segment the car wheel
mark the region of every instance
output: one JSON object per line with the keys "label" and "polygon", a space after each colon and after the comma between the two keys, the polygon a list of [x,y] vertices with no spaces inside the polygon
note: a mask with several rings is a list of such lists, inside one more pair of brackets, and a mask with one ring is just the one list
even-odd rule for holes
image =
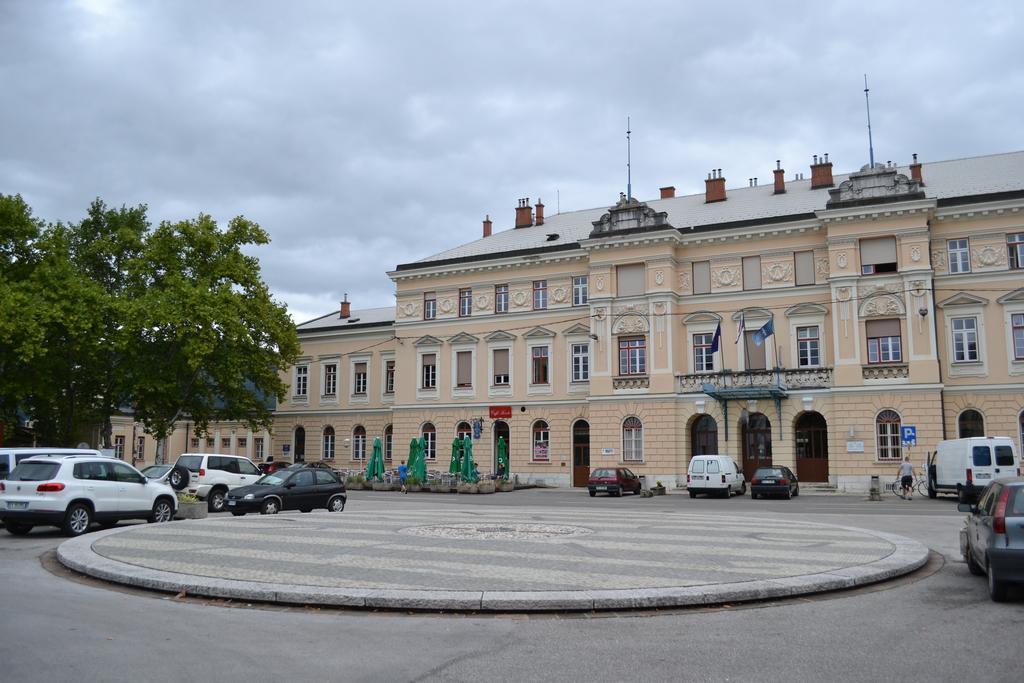
{"label": "car wheel", "polygon": [[691,498],[696,498],[697,495],[695,491],[688,491],[690,499]]}
{"label": "car wheel", "polygon": [[215,489],[210,492],[208,499],[208,512],[220,512],[224,510],[225,506],[226,492],[222,489]]}
{"label": "car wheel", "polygon": [[231,513],[232,515],[238,517],[243,516],[247,513],[238,511],[232,511]]}
{"label": "car wheel", "polygon": [[26,535],[32,530],[32,525],[11,520],[4,521],[5,528],[10,534],[20,536]]}
{"label": "car wheel", "polygon": [[934,481],[930,476],[927,482],[927,494],[930,499],[935,499],[937,496],[937,491],[934,487]]}
{"label": "car wheel", "polygon": [[146,520],[150,523],[162,523],[169,522],[173,519],[174,513],[174,508],[170,501],[166,499],[158,499],[154,504],[151,516]]}
{"label": "car wheel", "polygon": [[79,536],[87,531],[91,525],[92,521],[92,513],[88,506],[80,503],[75,503],[68,508],[62,528],[65,534],[69,536]]}
{"label": "car wheel", "polygon": [[742,483],[739,495],[741,496],[745,496],[747,491],[747,486],[745,482]]}
{"label": "car wheel", "polygon": [[968,544],[965,556],[965,561],[971,574],[978,576],[984,575],[986,573],[984,569],[974,558],[972,549],[969,543]]}
{"label": "car wheel", "polygon": [[1002,602],[1007,599],[1008,587],[1006,582],[997,580],[994,575],[994,571],[989,561],[987,568],[988,586],[990,597],[994,602]]}
{"label": "car wheel", "polygon": [[794,489],[793,496],[794,497],[798,497],[799,495],[799,487],[797,484]]}
{"label": "car wheel", "polygon": [[642,491],[642,487],[638,482],[637,488],[633,491],[633,495],[640,495]]}
{"label": "car wheel", "polygon": [[957,497],[958,503],[965,503],[969,502],[967,496],[966,491],[963,487],[958,485],[957,490]]}
{"label": "car wheel", "polygon": [[168,477],[168,481],[172,488],[177,491],[180,491],[186,488],[189,482],[190,477],[190,473],[188,469],[182,466],[174,466]]}
{"label": "car wheel", "polygon": [[343,512],[345,505],[345,500],[340,496],[334,496],[328,501],[327,508],[330,512]]}
{"label": "car wheel", "polygon": [[787,490],[784,497],[787,501],[788,500],[792,499],[792,490],[787,488]]}
{"label": "car wheel", "polygon": [[267,515],[276,514],[280,511],[280,505],[276,498],[268,498],[263,503],[261,509],[261,514]]}
{"label": "car wheel", "polygon": [[589,491],[589,496],[592,497],[596,497],[596,491]]}
{"label": "car wheel", "polygon": [[758,494],[757,494],[751,490],[751,498],[752,500],[756,500],[758,496]]}

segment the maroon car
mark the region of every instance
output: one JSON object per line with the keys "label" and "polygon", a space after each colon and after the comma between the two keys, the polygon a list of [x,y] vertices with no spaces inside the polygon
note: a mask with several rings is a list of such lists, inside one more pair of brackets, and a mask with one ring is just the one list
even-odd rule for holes
{"label": "maroon car", "polygon": [[597,468],[591,472],[588,482],[589,496],[594,497],[599,492],[606,492],[611,496],[621,496],[624,491],[630,491],[634,494],[640,494],[642,487],[640,478],[627,468],[621,467]]}

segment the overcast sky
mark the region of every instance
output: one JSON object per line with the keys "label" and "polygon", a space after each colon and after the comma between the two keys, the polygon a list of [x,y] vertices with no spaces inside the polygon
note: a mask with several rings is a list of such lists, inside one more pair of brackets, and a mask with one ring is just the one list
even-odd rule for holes
{"label": "overcast sky", "polygon": [[707,170],[721,167],[730,187],[745,186],[752,175],[768,183],[777,158],[791,174],[808,170],[812,155],[829,152],[837,173],[855,170],[868,161],[862,74],[869,76],[876,159],[907,163],[915,151],[925,162],[1024,149],[1024,2],[714,2],[646,1],[326,2],[48,0],[0,0],[0,194],[20,193],[45,221],[79,221],[95,196],[113,205],[146,203],[153,223],[209,213],[222,222],[243,214],[269,231],[273,244],[257,250],[266,281],[298,323],[333,310],[344,291],[358,308],[393,305],[393,287],[385,271],[479,237],[484,214],[491,214],[497,232],[511,227],[518,197],[543,198],[547,213],[611,205],[625,188],[625,117],[632,118],[632,191],[640,200],[657,198],[659,186],[673,184],[680,194],[702,192]]}

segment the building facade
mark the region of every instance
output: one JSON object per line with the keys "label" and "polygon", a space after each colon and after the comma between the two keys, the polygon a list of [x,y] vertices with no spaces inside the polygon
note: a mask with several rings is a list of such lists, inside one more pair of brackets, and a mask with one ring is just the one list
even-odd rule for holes
{"label": "building facade", "polygon": [[[344,301],[340,310],[298,326],[304,356],[283,374],[292,391],[277,406],[271,454],[360,466],[377,436],[396,465],[413,438],[424,437],[436,469],[446,469],[454,437],[470,434],[481,471],[493,470],[498,437],[508,443],[513,474],[559,486],[583,486],[590,468],[619,464],[667,485],[684,484],[688,460],[696,453],[733,455],[748,476],[761,464],[787,464],[806,482],[828,483],[845,490],[864,490],[873,474],[891,477],[904,454],[919,464],[941,439],[980,434],[1012,436],[1021,446],[1024,418],[1024,152],[901,167],[886,164],[835,177],[827,155],[813,160],[809,179],[775,168],[773,183],[728,189],[720,169],[707,175],[704,194],[677,197],[673,187],[662,188],[660,198],[645,202],[621,195],[614,207],[544,216],[544,204],[520,200],[513,227],[496,233],[485,219],[481,238],[389,272],[396,288],[396,307],[352,312]],[[905,440],[911,426],[917,442]]]}

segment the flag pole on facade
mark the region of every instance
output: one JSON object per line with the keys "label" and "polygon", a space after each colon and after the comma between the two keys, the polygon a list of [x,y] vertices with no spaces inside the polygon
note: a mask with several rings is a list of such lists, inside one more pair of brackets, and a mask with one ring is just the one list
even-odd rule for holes
{"label": "flag pole on facade", "polygon": [[720,350],[721,340],[721,323],[719,322],[716,328],[711,345],[710,350],[712,356]]}
{"label": "flag pole on facade", "polygon": [[745,315],[741,310],[741,316],[737,331],[735,343],[738,344],[743,337],[745,330]]}

